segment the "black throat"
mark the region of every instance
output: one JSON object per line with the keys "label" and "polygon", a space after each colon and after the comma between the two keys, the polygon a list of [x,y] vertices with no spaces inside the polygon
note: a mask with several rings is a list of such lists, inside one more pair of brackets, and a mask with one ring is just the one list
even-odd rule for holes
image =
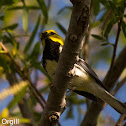
{"label": "black throat", "polygon": [[45,67],[46,62],[47,58],[49,60],[56,60],[54,61],[58,62],[60,53],[59,51],[60,43],[56,42],[54,42],[50,39],[46,39],[45,42],[45,47],[43,53],[43,57],[42,62],[44,69]]}

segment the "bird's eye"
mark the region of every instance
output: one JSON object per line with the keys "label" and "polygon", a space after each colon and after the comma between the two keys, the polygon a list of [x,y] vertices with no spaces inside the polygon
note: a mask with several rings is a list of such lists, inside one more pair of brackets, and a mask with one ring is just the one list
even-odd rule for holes
{"label": "bird's eye", "polygon": [[54,35],[56,33],[52,32],[51,31],[51,35]]}

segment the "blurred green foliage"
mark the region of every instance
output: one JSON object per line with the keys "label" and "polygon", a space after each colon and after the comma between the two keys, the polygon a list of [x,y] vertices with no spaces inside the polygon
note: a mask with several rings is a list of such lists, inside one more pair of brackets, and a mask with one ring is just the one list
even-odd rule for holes
{"label": "blurred green foliage", "polygon": [[[20,67],[20,70],[24,71],[25,73],[40,91],[43,94],[47,95],[49,88],[49,84],[52,79],[48,75],[43,68],[41,64],[42,50],[41,43],[39,37],[40,32],[47,29],[53,29],[57,31],[61,36],[65,36],[67,32],[68,27],[72,9],[72,5],[67,3],[65,0],[58,2],[55,0],[23,0],[0,0],[0,40],[6,48],[8,52],[13,59],[17,63],[15,64],[8,56],[8,55],[0,45],[0,75],[1,79],[5,78],[5,75],[11,72],[16,75],[20,82],[23,78],[19,75],[19,71],[17,71],[16,64]],[[100,73],[104,69],[104,64],[110,65],[111,57],[115,41],[114,41],[116,37],[117,31],[118,22],[122,19],[122,25],[121,23],[122,30],[120,36],[118,47],[120,51],[125,44],[126,46],[126,15],[124,11],[125,5],[124,7],[125,0],[110,0],[112,1],[104,0],[96,0],[91,2],[91,14],[90,18],[91,32],[89,42],[89,53],[88,55],[90,64],[97,69],[100,69]],[[66,99],[68,102],[68,108],[65,116],[67,120],[75,117],[74,110],[73,110],[76,104],[77,108],[79,121],[81,121],[80,118],[84,113],[84,110],[79,106],[86,104],[85,99],[80,97],[74,93],[68,93]],[[32,93],[28,90],[28,96],[27,101],[28,99],[29,106],[35,117],[37,123],[41,116],[40,110],[34,109],[38,102]],[[26,93],[25,89],[20,92],[20,96],[16,95],[8,107],[13,109]],[[105,61],[101,68],[98,67],[99,61]],[[13,111],[11,114],[12,115],[20,116],[20,112],[18,113]],[[84,55],[82,52],[82,58]],[[61,2],[60,6],[58,4]]]}

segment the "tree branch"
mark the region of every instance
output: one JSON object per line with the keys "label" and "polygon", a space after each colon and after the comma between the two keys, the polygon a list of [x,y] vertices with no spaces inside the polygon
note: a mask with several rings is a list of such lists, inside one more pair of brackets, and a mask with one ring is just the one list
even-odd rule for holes
{"label": "tree branch", "polygon": [[[5,53],[10,59],[15,66],[16,72],[21,76],[23,80],[28,80],[29,84],[30,82],[31,87],[29,86],[30,89],[34,94],[36,98],[44,110],[44,106],[42,102],[41,103],[41,99],[46,105],[46,100],[44,98],[40,93],[36,87],[34,85],[29,78],[25,73],[16,62],[12,57],[9,52],[8,52],[6,48],[3,44],[4,43],[0,42],[0,46],[2,47],[5,52]],[[32,90],[33,87],[33,92]]]}
{"label": "tree branch", "polygon": [[[87,63],[88,63],[88,52],[89,54],[88,50],[89,52],[88,47],[90,37],[91,29],[91,18],[90,16],[89,24],[89,26],[85,37],[84,44],[82,50],[82,56]],[[90,15],[91,17],[93,13],[93,7],[94,9],[93,5],[93,1],[91,1],[90,10]]]}
{"label": "tree branch", "polygon": [[[93,13],[93,7],[94,9],[93,5],[93,1],[91,1],[90,8],[90,13],[89,26],[85,37],[84,44],[82,50],[82,57],[84,57],[84,59],[86,62],[87,63],[88,63],[88,59],[89,49],[88,48],[90,36],[91,30],[91,17]],[[90,100],[87,98],[86,97],[86,102],[87,108],[87,110],[90,104]]]}
{"label": "tree branch", "polygon": [[52,87],[48,97],[47,103],[43,113],[42,117],[40,121],[39,126],[48,126],[52,125],[52,126],[56,124],[58,119],[59,119],[61,114],[64,110],[66,106],[65,97],[66,92],[71,76],[70,78],[69,72],[73,67],[78,58],[79,51],[81,48],[82,43],[81,43],[84,36],[87,30],[87,28],[89,20],[89,4],[90,6],[89,0],[71,0],[73,7],[72,14],[69,27],[68,32],[66,36],[64,47],[62,52],[60,56],[54,79],[54,86]]}

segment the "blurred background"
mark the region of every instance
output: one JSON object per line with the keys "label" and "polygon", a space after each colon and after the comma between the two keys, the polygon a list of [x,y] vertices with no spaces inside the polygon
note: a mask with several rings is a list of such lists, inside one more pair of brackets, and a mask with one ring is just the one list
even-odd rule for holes
{"label": "blurred background", "polygon": [[[47,101],[49,89],[49,85],[52,79],[50,78],[44,70],[41,63],[42,56],[42,52],[43,48],[39,37],[41,32],[50,29],[55,30],[64,40],[68,28],[72,11],[72,3],[68,0],[25,0],[1,0],[0,3],[0,66],[0,119],[5,118],[19,118],[22,125],[29,122],[31,118],[35,120],[32,124],[39,122],[45,103],[40,97],[36,98],[40,95],[36,93],[37,88],[42,95]],[[117,36],[118,26],[118,22],[122,20],[117,49],[116,52],[116,56],[117,58],[120,52],[126,44],[126,11],[125,9],[126,5],[124,4],[125,0],[113,0],[109,1],[95,0],[95,2],[92,0],[90,10],[90,20],[88,32],[84,39],[84,43],[89,47],[85,51],[85,44],[84,44],[80,53],[80,57],[85,59],[90,65],[97,74],[102,82],[110,67],[111,62],[112,58],[115,41]],[[67,107],[61,117],[59,121],[62,126],[69,126],[71,125],[75,126],[79,125],[83,119],[87,109],[87,103],[85,97],[80,96],[74,93],[68,93],[66,98],[67,102]],[[114,126],[119,118],[120,114],[108,105],[107,105],[101,113],[98,120],[98,126]],[[121,75],[115,87],[113,87],[112,92],[114,91],[120,81],[124,79],[125,80],[121,87],[116,91],[115,97],[122,102],[126,102],[126,68]],[[23,106],[22,102],[27,101],[28,108],[33,117],[26,116],[22,112],[28,109],[20,107]]]}

